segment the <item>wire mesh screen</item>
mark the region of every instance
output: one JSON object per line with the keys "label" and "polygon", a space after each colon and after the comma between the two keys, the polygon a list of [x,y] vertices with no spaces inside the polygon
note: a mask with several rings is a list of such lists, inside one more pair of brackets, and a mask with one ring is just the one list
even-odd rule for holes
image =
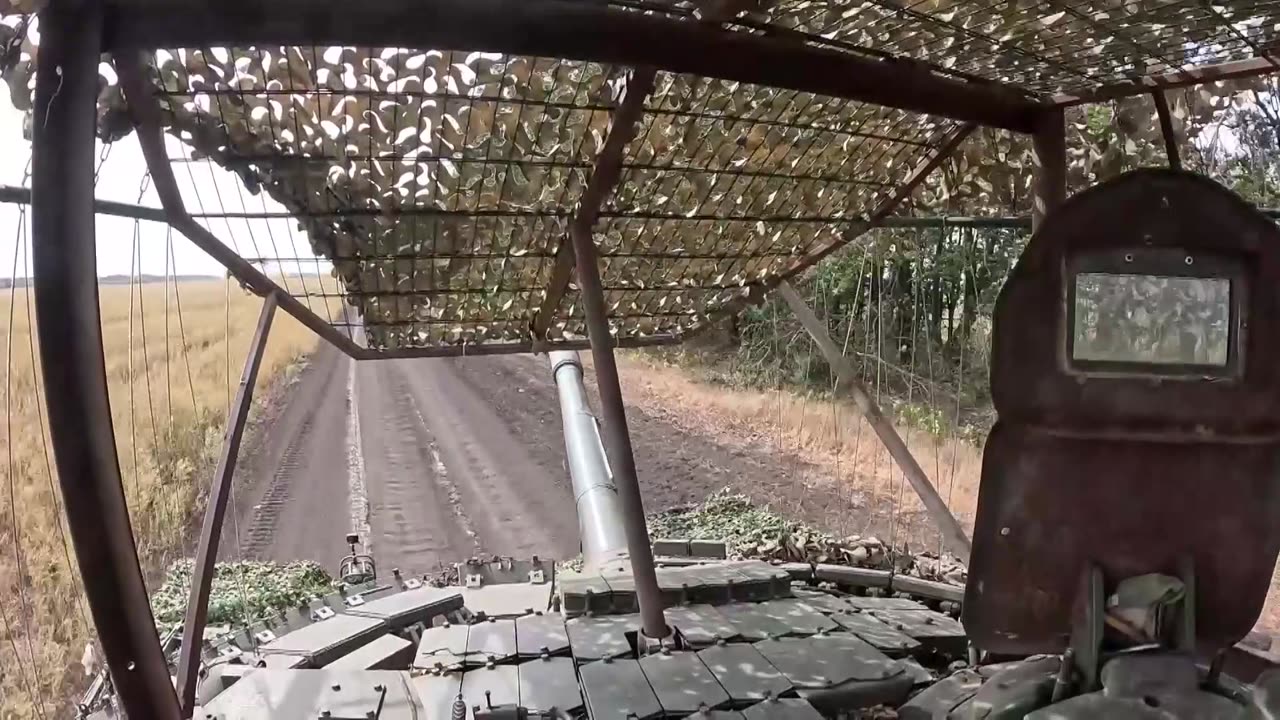
{"label": "wire mesh screen", "polygon": [[[616,333],[683,333],[708,319],[708,312],[743,294],[751,284],[767,281],[818,249],[848,236],[852,221],[864,218],[884,203],[915,166],[956,127],[952,123],[903,112],[803,93],[661,72],[634,141],[629,145],[618,186],[602,211],[597,238]],[[564,329],[581,333],[581,326],[570,321]]]}
{"label": "wire mesh screen", "polygon": [[[350,331],[359,325],[372,348],[460,346],[531,341],[530,323],[546,297],[554,263],[626,86],[627,71],[599,64],[510,55],[393,49],[280,47],[160,51],[155,81],[173,133],[191,149],[185,163],[206,159],[236,172],[250,193],[264,192],[293,214],[316,254],[330,261],[351,309],[327,320]],[[676,337],[706,319],[708,312],[840,237],[850,222],[873,212],[955,125],[927,117],[809,94],[661,73],[625,154],[621,177],[596,226],[607,303],[616,338]],[[586,334],[576,290],[570,290],[547,327],[552,341]],[[188,208],[215,206],[204,218],[244,217],[220,195],[188,200]],[[288,262],[291,258],[263,255],[255,242],[255,260]]]}
{"label": "wire mesh screen", "polygon": [[[782,0],[733,20],[741,30],[782,29],[798,33],[808,41],[864,54],[917,60],[953,76],[1006,82],[1037,94],[1075,93],[1152,74],[1160,74],[1266,55],[1278,46],[1277,2],[1263,1],[1212,3],[1189,0],[1131,0],[1109,3],[1057,0],[1031,3],[955,0],[871,0],[856,4],[827,0]],[[641,0],[613,0],[613,5],[682,17],[694,12],[685,2]],[[713,10],[718,4],[698,4]],[[714,10],[700,14],[715,18]]]}
{"label": "wire mesh screen", "polygon": [[[499,53],[366,47],[250,46],[159,50],[154,80],[172,132],[200,158],[235,171],[251,194],[266,191],[331,267],[349,309],[329,319],[377,348],[524,345],[584,334],[577,290],[548,299],[558,255],[605,144],[631,69],[607,64]],[[884,207],[925,157],[943,146],[954,124],[910,113],[788,90],[663,72],[646,100],[637,135],[625,148],[620,182],[607,190],[595,227],[614,335],[619,339],[678,338],[751,288],[806,265]],[[853,5],[832,0],[781,0],[771,3],[689,3],[682,0],[608,0],[613,10],[692,23],[714,22],[726,33],[761,35],[792,45],[882,59],[927,77],[1001,83],[1033,100],[1060,102],[1142,77],[1273,55],[1280,0],[1214,4],[1181,0],[1142,0],[1106,5],[1067,0],[1033,3],[873,0]],[[34,44],[24,30],[0,24],[7,81],[16,100],[28,108]],[[108,77],[98,124],[104,137],[122,137],[131,128],[121,93]]]}
{"label": "wire mesh screen", "polygon": [[254,48],[242,50],[168,51],[158,57],[161,92],[172,112],[172,128],[197,151],[238,172],[253,190],[261,188],[295,214],[317,254],[329,258],[374,347],[398,347],[527,339],[527,323],[547,285],[549,241],[560,236],[607,127],[611,102],[621,73],[599,65],[503,55],[340,48]]}

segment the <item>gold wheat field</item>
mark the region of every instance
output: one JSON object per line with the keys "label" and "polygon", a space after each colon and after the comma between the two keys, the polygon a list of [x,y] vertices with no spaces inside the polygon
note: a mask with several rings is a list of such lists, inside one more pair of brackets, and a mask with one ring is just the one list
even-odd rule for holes
{"label": "gold wheat field", "polygon": [[[121,474],[143,565],[151,579],[184,548],[221,445],[228,404],[236,388],[262,301],[231,283],[212,279],[165,283],[101,285],[100,296],[106,368]],[[42,401],[38,348],[32,342],[34,290],[21,287],[0,290],[0,323],[4,328],[5,375],[2,480],[0,484],[0,718],[7,720],[66,717],[68,700],[86,684],[81,659],[92,630],[65,528]],[[315,336],[287,314],[277,312],[257,384],[259,392],[289,372],[315,344]]]}

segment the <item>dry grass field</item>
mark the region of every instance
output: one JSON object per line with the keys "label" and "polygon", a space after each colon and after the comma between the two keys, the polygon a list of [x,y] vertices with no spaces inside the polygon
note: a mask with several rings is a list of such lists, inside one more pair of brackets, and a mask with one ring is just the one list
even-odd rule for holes
{"label": "dry grass field", "polygon": [[[626,397],[647,412],[661,414],[693,432],[710,434],[727,446],[805,458],[804,466],[792,473],[792,481],[810,489],[817,486],[833,487],[850,500],[847,506],[826,508],[813,518],[835,533],[850,534],[861,531],[867,524],[882,525],[895,513],[904,522],[903,537],[933,535],[922,518],[924,508],[914,495],[869,425],[850,401],[814,397],[783,390],[763,391],[731,388],[700,381],[692,372],[645,353],[629,353],[622,365]],[[971,528],[975,512],[982,451],[971,443],[950,437],[939,438],[922,430],[898,427],[900,433],[963,526]],[[795,514],[797,507],[776,507],[780,512]]]}
{"label": "dry grass field", "polygon": [[[107,376],[122,477],[143,564],[152,575],[187,547],[222,440],[227,407],[238,380],[262,301],[222,280],[181,282],[175,290],[155,281],[132,289],[127,285],[103,285],[100,290]],[[79,578],[64,529],[43,408],[37,349],[31,341],[29,289],[0,290],[0,323],[5,328],[6,376],[4,392],[3,480],[0,484],[0,720],[67,717],[66,701],[85,683],[81,660],[86,640],[92,636]],[[285,313],[277,312],[258,382],[259,392],[286,373],[316,344],[314,335]]]}

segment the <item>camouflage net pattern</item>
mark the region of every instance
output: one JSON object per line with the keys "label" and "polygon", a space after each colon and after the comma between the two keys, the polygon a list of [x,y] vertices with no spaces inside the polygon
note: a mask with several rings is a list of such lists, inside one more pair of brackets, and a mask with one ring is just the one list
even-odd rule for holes
{"label": "camouflage net pattern", "polygon": [[[185,148],[175,163],[211,162],[234,172],[251,193],[266,193],[296,220],[317,256],[329,259],[351,313],[330,321],[347,329],[358,325],[373,348],[448,347],[551,341],[585,336],[582,304],[573,286],[560,301],[544,337],[533,337],[531,325],[547,295],[554,265],[628,84],[631,69],[562,59],[461,51],[392,48],[262,47],[157,50],[149,70],[168,130]],[[612,332],[617,339],[680,338],[724,308],[858,235],[924,161],[935,155],[959,127],[952,121],[801,92],[660,72],[623,156],[621,177],[601,206],[595,232]],[[923,64],[940,75],[1013,84],[1040,101],[1152,74],[1260,56],[1274,49],[1280,2],[1206,4],[1180,0],[1015,2],[782,0],[769,2],[614,0],[613,5],[695,21],[723,13],[727,31],[756,32],[768,26],[829,49]],[[15,106],[30,111],[36,46],[23,22],[8,16],[0,26],[0,60]],[[131,130],[114,76],[103,69],[99,134],[114,141]],[[1206,112],[1175,103],[1176,122],[1187,123]]]}
{"label": "camouflage net pattern", "polygon": [[[1085,92],[1107,84],[1122,83],[1144,75],[1162,74],[1261,56],[1275,49],[1280,27],[1280,2],[1263,1],[1206,3],[1193,0],[1008,1],[994,0],[778,0],[736,3],[749,10],[739,21],[746,28],[782,28],[802,34],[810,41],[875,55],[915,60],[956,76],[1008,83],[1041,97]],[[640,5],[674,15],[701,14],[728,2],[668,0],[640,3],[613,0],[615,5]]]}

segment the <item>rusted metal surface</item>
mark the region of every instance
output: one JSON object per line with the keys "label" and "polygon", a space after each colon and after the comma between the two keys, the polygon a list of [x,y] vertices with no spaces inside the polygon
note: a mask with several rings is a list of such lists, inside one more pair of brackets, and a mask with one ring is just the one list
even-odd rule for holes
{"label": "rusted metal surface", "polygon": [[[995,310],[991,375],[993,400],[1000,417],[986,444],[964,617],[967,630],[981,648],[1000,653],[1059,652],[1066,644],[1082,578],[1091,564],[1099,568],[1108,587],[1126,577],[1155,571],[1178,576],[1182,557],[1190,557],[1196,574],[1197,642],[1201,648],[1226,648],[1249,632],[1263,604],[1280,546],[1280,530],[1274,520],[1280,512],[1280,363],[1275,362],[1280,316],[1274,311],[1280,279],[1280,229],[1239,198],[1209,180],[1173,171],[1144,169],[1109,182],[1069,200],[1032,239],[1001,294]],[[1182,275],[1195,275],[1196,257],[1235,257],[1245,271],[1230,290],[1240,304],[1232,337],[1240,355],[1239,373],[1223,377],[1169,376],[1132,368],[1128,372],[1080,370],[1072,363],[1068,341],[1069,270],[1079,258],[1129,250],[1183,253],[1189,260]]]}
{"label": "rusted metal surface", "polygon": [[[656,72],[653,68],[644,67],[634,70],[628,78],[622,97],[612,115],[607,136],[597,158],[573,219],[572,226],[580,226],[590,233],[596,224],[601,206],[617,184],[628,143],[635,137],[638,121],[643,113],[645,100],[654,87]],[[533,338],[543,339],[568,288],[574,263],[572,241],[562,237],[555,255],[555,263],[546,295],[531,324]]]}
{"label": "rusted metal surface", "polygon": [[173,720],[179,717],[179,707],[156,631],[139,563],[121,479],[108,394],[98,293],[94,212],[95,124],[102,13],[97,3],[54,2],[40,14],[41,47],[36,85],[32,169],[34,283],[38,333],[51,437],[69,528],[97,633],[122,707],[130,716]]}
{"label": "rusted metal surface", "polygon": [[1062,109],[1043,112],[1037,119],[1033,140],[1033,180],[1032,227],[1033,233],[1038,229],[1047,215],[1063,203],[1066,198],[1066,169],[1067,165],[1065,131],[1065,118]]}
{"label": "rusted metal surface", "polygon": [[571,230],[577,276],[589,331],[594,368],[601,404],[602,428],[607,455],[623,511],[622,519],[628,540],[628,552],[644,634],[653,639],[666,638],[670,633],[663,616],[664,605],[657,579],[651,543],[647,527],[615,357],[613,351],[608,314],[601,285],[596,249],[590,227],[575,223]]}
{"label": "rusted metal surface", "polygon": [[1149,75],[1136,80],[1102,85],[1088,92],[1059,94],[1052,98],[1052,104],[1063,107],[1100,102],[1147,94],[1157,90],[1171,90],[1207,83],[1246,79],[1276,73],[1280,68],[1275,59],[1268,57],[1255,57],[1212,64],[1190,69],[1181,69],[1174,72]]}
{"label": "rusted metal surface", "polygon": [[734,81],[795,89],[915,111],[1027,133],[1037,106],[1023,91],[994,82],[966,82],[938,74],[922,63],[893,62],[763,35],[726,31],[704,24],[626,10],[605,4],[552,0],[439,0],[425,5],[396,0],[370,0],[353,13],[349,4],[336,1],[259,3],[253,0],[234,0],[214,5],[190,0],[173,3],[119,3],[106,37],[109,50],[232,45],[263,45],[411,47],[510,53],[660,69]]}
{"label": "rusted metal surface", "polygon": [[194,709],[202,641],[208,613],[208,604],[222,530],[239,451],[253,398],[253,390],[264,353],[277,303],[275,294],[264,297],[257,325],[245,363],[224,438],[223,449],[214,475],[196,555],[193,576],[183,629],[181,656],[177,671],[177,686],[183,711],[188,714]]}
{"label": "rusted metal surface", "polygon": [[[368,348],[359,346],[349,354],[357,360],[374,360],[420,358],[481,356],[505,354],[520,354],[540,352],[547,349],[545,345],[531,341],[511,343],[485,343],[469,346],[444,346],[389,348]],[[626,349],[667,346],[682,343],[682,337],[668,334],[610,339],[612,347]],[[558,340],[553,347],[558,350],[589,350],[592,344],[586,339]]]}
{"label": "rusted metal surface", "polygon": [[1171,113],[1164,90],[1158,90],[1152,93],[1152,98],[1157,111],[1168,164],[1171,169],[1178,170],[1183,169],[1178,148],[1176,133],[1173,125]]}

